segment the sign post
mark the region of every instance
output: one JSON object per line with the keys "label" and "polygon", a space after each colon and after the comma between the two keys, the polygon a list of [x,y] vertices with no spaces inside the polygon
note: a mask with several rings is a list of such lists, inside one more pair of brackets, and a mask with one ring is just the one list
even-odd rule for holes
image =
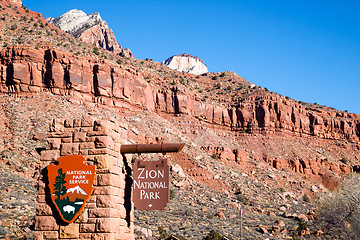
{"label": "sign post", "polygon": [[161,159],[158,161],[146,161],[138,159],[135,162],[133,173],[133,199],[134,205],[136,209],[143,210],[160,210],[164,209],[169,201],[170,194],[169,181],[170,169],[168,164],[167,159]]}

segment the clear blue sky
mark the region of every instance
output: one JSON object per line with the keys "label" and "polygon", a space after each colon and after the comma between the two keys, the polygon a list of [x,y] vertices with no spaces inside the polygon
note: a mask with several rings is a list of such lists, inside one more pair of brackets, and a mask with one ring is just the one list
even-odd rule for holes
{"label": "clear blue sky", "polygon": [[114,31],[120,45],[130,48],[136,58],[151,58],[155,61],[160,62],[173,55],[187,53],[197,56],[204,60],[210,72],[233,71],[249,81],[273,91],[297,100],[324,105],[360,114],[360,1],[341,0],[296,0],[292,1],[286,0],[239,0],[235,1],[169,0],[122,0],[115,1],[103,0],[56,1],[34,0],[23,0],[24,5],[33,10],[42,13],[44,17],[57,17],[74,8],[83,10],[87,13],[98,12]]}

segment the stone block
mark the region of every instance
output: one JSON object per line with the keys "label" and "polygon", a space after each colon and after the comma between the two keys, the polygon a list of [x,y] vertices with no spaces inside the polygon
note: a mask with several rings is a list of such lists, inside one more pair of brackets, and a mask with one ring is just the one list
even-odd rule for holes
{"label": "stone block", "polygon": [[43,236],[43,232],[39,231],[33,231],[34,235],[34,239],[32,240],[43,240],[44,239]]}
{"label": "stone block", "polygon": [[95,218],[89,218],[87,223],[90,224],[96,224],[97,219]]}
{"label": "stone block", "polygon": [[66,128],[65,127],[64,132],[71,132],[69,133],[79,132],[80,130],[80,128]]}
{"label": "stone block", "polygon": [[98,174],[97,177],[97,185],[100,186],[114,186],[123,189],[125,188],[125,179],[121,176],[113,174]]}
{"label": "stone block", "polygon": [[119,218],[124,219],[126,218],[126,210],[124,205],[119,205]]}
{"label": "stone block", "polygon": [[62,138],[61,141],[63,143],[72,143],[72,138],[70,137],[65,137],[67,138]]}
{"label": "stone block", "polygon": [[48,137],[53,138],[68,138],[72,137],[72,132],[52,132],[50,133],[49,133]]}
{"label": "stone block", "polygon": [[46,141],[46,149],[49,150],[58,150],[60,149],[61,139],[59,138],[47,138]]}
{"label": "stone block", "polygon": [[70,119],[65,119],[64,122],[64,126],[67,128],[73,128],[73,123],[74,121]]}
{"label": "stone block", "polygon": [[79,228],[80,233],[91,233],[95,232],[95,224],[80,224],[80,230]]}
{"label": "stone block", "polygon": [[127,222],[125,220],[117,218],[98,218],[96,222],[96,231],[102,233],[115,233],[120,232],[121,225],[122,226],[127,226]]}
{"label": "stone block", "polygon": [[43,239],[57,239],[59,238],[58,231],[44,231],[43,234]]}
{"label": "stone block", "polygon": [[35,219],[35,230],[49,231],[53,230],[57,230],[59,229],[59,225],[56,222],[55,218],[52,216],[36,216]]}
{"label": "stone block", "polygon": [[79,154],[79,143],[63,143],[62,145],[61,143],[61,147],[60,154],[62,156],[71,155],[75,154]]}
{"label": "stone block", "polygon": [[81,127],[93,127],[94,123],[94,121],[91,117],[87,116],[83,116],[81,120]]}
{"label": "stone block", "polygon": [[83,210],[81,214],[79,215],[75,221],[75,223],[86,223],[88,220],[88,209],[84,209],[86,210]]}
{"label": "stone block", "polygon": [[96,201],[96,196],[95,195],[91,195],[87,202],[90,203],[95,203]]}
{"label": "stone block", "polygon": [[110,186],[95,186],[94,189],[93,194],[96,195],[108,195],[119,196],[123,193],[120,193],[124,191],[116,187]]}
{"label": "stone block", "polygon": [[109,208],[95,208],[97,209],[93,209],[89,210],[89,217],[94,218],[118,218],[120,217],[122,213],[119,209]]}
{"label": "stone block", "polygon": [[95,202],[93,203],[86,203],[85,207],[88,209],[96,208],[96,203]]}
{"label": "stone block", "polygon": [[81,127],[80,130],[80,132],[85,132],[89,135],[90,134],[88,133],[93,131],[93,127]]}
{"label": "stone block", "polygon": [[52,161],[41,161],[39,166],[42,171],[44,169],[47,168],[48,165],[52,163],[56,163],[58,162],[54,160]]}
{"label": "stone block", "polygon": [[79,154],[80,155],[84,156],[87,155],[88,155],[88,149],[80,149]]}
{"label": "stone block", "polygon": [[94,142],[95,141],[95,137],[88,137],[90,136],[86,137],[86,142]]}
{"label": "stone block", "polygon": [[41,150],[40,160],[43,161],[53,161],[57,160],[60,156],[60,151],[58,150],[43,150],[42,152]]}
{"label": "stone block", "polygon": [[36,215],[41,216],[49,216],[53,215],[52,209],[51,208],[48,204],[44,203],[38,203],[36,209]]}
{"label": "stone block", "polygon": [[73,142],[85,142],[86,140],[86,132],[74,132],[73,135]]}
{"label": "stone block", "polygon": [[80,149],[91,149],[95,148],[95,143],[93,142],[81,142],[80,145]]}
{"label": "stone block", "polygon": [[91,237],[92,240],[118,240],[121,238],[116,238],[117,234],[113,233],[93,233]]}
{"label": "stone block", "polygon": [[116,152],[110,149],[106,148],[98,148],[96,149],[89,149],[89,155],[98,155],[107,154],[118,158],[120,156],[119,152]]}
{"label": "stone block", "polygon": [[73,223],[66,226],[60,226],[59,235],[60,239],[64,238],[69,239],[75,239],[79,238],[79,224],[78,224]]}
{"label": "stone block", "polygon": [[114,123],[111,122],[106,120],[98,120],[94,122],[94,130],[97,131],[104,131],[113,129],[115,127]]}
{"label": "stone block", "polygon": [[73,122],[73,127],[81,127],[81,119],[74,119]]}
{"label": "stone block", "polygon": [[95,156],[94,158],[94,162],[97,168],[97,169],[112,168],[116,162],[117,159],[111,156],[107,155],[101,155],[99,156]]}
{"label": "stone block", "polygon": [[50,124],[50,132],[63,132],[64,130],[64,120],[60,119],[54,119]]}
{"label": "stone block", "polygon": [[81,233],[80,231],[79,238],[81,240],[92,240],[92,233]]}
{"label": "stone block", "polygon": [[[96,198],[96,207],[99,208],[119,208],[119,203],[121,202],[120,197],[109,195],[97,195]],[[90,212],[89,213],[90,215]]]}
{"label": "stone block", "polygon": [[37,195],[36,202],[39,203],[45,203],[46,201],[46,196],[44,195]]}
{"label": "stone block", "polygon": [[114,144],[115,144],[113,140],[108,136],[96,136],[95,139],[95,147],[98,148],[107,148],[114,149]]}
{"label": "stone block", "polygon": [[45,182],[44,182],[40,180],[39,180],[36,187],[37,188],[37,192],[38,194],[40,193],[44,193],[45,195],[45,189],[46,185]]}
{"label": "stone block", "polygon": [[87,135],[91,137],[100,136],[106,136],[108,135],[106,131],[89,131],[88,130]]}

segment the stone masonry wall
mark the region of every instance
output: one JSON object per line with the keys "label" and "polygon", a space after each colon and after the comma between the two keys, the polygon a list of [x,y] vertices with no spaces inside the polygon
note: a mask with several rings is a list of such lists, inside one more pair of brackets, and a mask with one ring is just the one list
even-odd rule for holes
{"label": "stone masonry wall", "polygon": [[[50,125],[50,132],[46,140],[46,150],[41,151],[41,174],[38,183],[38,191],[35,224],[35,239],[90,239],[95,240],[99,239],[103,240],[122,239],[134,239],[133,232],[133,224],[134,214],[133,205],[131,201],[131,182],[129,174],[131,171],[126,161],[120,153],[120,145],[125,142],[127,137],[126,126],[117,122],[110,120],[97,120],[95,121],[88,117],[77,119],[54,120]],[[96,165],[96,178],[93,192],[83,211],[73,223],[69,224],[62,221],[56,209],[51,200],[47,183],[47,172],[46,167],[52,163],[56,163],[58,157],[75,154],[84,156],[86,160],[86,164],[92,164]]]}

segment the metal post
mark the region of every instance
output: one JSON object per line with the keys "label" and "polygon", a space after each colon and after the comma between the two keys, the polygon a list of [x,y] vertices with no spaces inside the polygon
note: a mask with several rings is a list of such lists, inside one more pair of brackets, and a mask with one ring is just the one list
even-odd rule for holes
{"label": "metal post", "polygon": [[243,222],[243,214],[242,203],[241,205],[240,211],[241,219],[241,240],[242,240],[243,234],[242,230],[243,226],[242,228]]}

